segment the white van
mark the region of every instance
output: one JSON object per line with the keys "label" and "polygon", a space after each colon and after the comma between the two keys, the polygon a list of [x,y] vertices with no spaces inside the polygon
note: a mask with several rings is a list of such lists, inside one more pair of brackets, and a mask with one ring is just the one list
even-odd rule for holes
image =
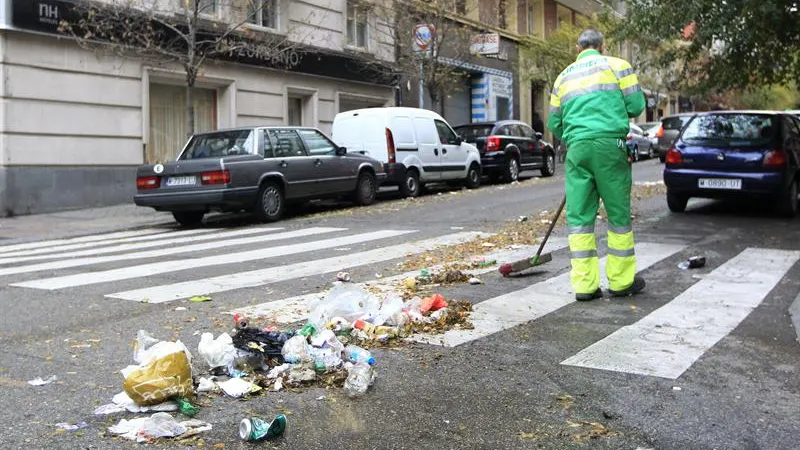
{"label": "white van", "polygon": [[352,152],[363,153],[384,163],[387,180],[384,185],[398,185],[404,196],[415,198],[426,183],[461,181],[472,190],[480,185],[481,175],[480,155],[476,147],[463,141],[439,114],[425,109],[402,107],[385,107],[353,110],[339,113],[335,116],[332,127],[332,137],[336,144]]}

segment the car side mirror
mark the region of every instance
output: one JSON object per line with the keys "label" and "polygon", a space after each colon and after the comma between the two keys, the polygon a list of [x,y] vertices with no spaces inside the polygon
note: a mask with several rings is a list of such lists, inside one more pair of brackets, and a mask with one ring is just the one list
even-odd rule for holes
{"label": "car side mirror", "polygon": [[537,140],[541,140],[543,137],[543,133],[539,132],[535,132],[535,138],[536,136]]}
{"label": "car side mirror", "polygon": [[455,143],[454,145],[461,145],[463,142],[463,138],[460,136],[456,136]]}
{"label": "car side mirror", "polygon": [[343,156],[347,153],[347,149],[344,147],[337,147],[335,151],[335,154],[338,156]]}

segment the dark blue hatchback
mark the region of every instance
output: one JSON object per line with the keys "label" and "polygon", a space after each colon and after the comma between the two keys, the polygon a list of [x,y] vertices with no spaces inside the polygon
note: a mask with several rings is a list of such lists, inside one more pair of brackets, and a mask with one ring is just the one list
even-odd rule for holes
{"label": "dark blue hatchback", "polygon": [[772,202],[785,215],[793,218],[798,212],[798,158],[800,154],[800,120],[791,114],[769,111],[714,111],[698,114],[687,123],[666,155],[666,163],[663,175],[667,191],[667,201],[669,209],[674,212],[683,212],[690,197],[733,199],[764,198]]}

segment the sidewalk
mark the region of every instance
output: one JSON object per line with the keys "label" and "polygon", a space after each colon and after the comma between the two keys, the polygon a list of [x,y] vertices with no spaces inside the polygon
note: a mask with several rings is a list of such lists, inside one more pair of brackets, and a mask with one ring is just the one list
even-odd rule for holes
{"label": "sidewalk", "polygon": [[0,244],[9,244],[26,241],[50,239],[111,232],[139,228],[168,225],[172,226],[176,225],[171,213],[157,212],[150,208],[139,207],[135,205],[126,204],[114,206],[29,215],[6,218],[0,218]]}

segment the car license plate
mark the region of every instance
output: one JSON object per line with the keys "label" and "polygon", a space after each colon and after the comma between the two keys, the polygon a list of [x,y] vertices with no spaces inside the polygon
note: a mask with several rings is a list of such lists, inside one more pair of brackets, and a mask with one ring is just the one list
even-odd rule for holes
{"label": "car license plate", "polygon": [[708,189],[725,189],[740,190],[742,181],[741,179],[716,179],[700,178],[698,181],[698,187]]}
{"label": "car license plate", "polygon": [[188,186],[196,184],[196,176],[179,176],[177,177],[169,177],[166,181],[166,186],[170,187],[179,186]]}

